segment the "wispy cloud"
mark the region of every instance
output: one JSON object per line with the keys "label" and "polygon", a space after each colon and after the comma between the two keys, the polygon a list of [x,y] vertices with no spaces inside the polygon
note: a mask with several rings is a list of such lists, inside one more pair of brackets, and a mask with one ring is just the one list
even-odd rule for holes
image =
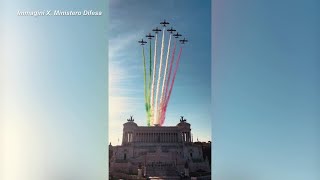
{"label": "wispy cloud", "polygon": [[139,36],[136,34],[138,33],[132,33],[128,34],[119,36],[121,35],[119,35],[109,40],[109,59],[112,61],[116,60],[117,57],[124,57],[122,56],[128,53],[124,53],[127,51],[129,45],[133,42],[134,42],[139,39]]}
{"label": "wispy cloud", "polygon": [[[137,89],[135,83],[140,81],[141,75],[135,72],[139,72],[140,61],[134,61],[135,51],[138,49],[134,49],[134,43],[138,41],[141,36],[143,32],[132,32],[120,33],[117,35],[111,37],[109,41],[109,136],[109,140],[114,144],[119,144],[117,140],[122,138],[122,125],[129,116],[135,114],[135,112],[139,111],[141,104],[143,107],[143,89]],[[121,23],[117,22],[113,22],[111,25],[112,31],[113,31],[121,26]],[[121,139],[119,142],[121,144]]]}

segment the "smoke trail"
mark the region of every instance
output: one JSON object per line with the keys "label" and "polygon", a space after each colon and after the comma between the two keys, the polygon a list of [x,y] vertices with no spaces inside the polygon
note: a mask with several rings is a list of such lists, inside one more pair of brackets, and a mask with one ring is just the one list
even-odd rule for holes
{"label": "smoke trail", "polygon": [[162,126],[164,119],[162,118],[164,115],[164,111],[163,113],[164,108],[163,108],[165,103],[164,102],[165,98],[166,99],[164,95],[164,91],[166,80],[167,82],[166,75],[167,77],[168,62],[170,53],[170,49],[171,41],[172,34],[170,34],[168,45],[166,61],[165,67],[163,80],[162,85],[161,95],[160,100],[160,111],[159,109],[160,117],[160,123]]}
{"label": "smoke trail", "polygon": [[151,44],[151,40],[150,38],[149,55],[150,60],[149,63],[149,76],[148,81],[147,96],[148,112],[148,126],[150,126],[151,120],[151,109],[150,98],[151,88],[152,68],[151,69],[152,65],[152,54],[151,52],[152,48]]}
{"label": "smoke trail", "polygon": [[144,87],[145,101],[145,105],[147,116],[147,124],[149,124],[148,117],[148,112],[149,110],[147,100],[147,93],[146,78],[146,61],[145,57],[144,46],[142,46],[143,63],[144,67]]}
{"label": "smoke trail", "polygon": [[153,74],[152,83],[151,90],[150,105],[151,105],[150,108],[151,108],[150,111],[151,120],[150,120],[153,125],[154,123],[153,113],[154,107],[154,91],[156,70],[157,59],[156,54],[157,56],[157,43],[158,35],[156,32],[155,37],[154,54],[154,59],[153,70]]}
{"label": "smoke trail", "polygon": [[170,34],[168,46],[166,61],[166,63],[165,67],[163,80],[161,94],[160,101],[162,102],[164,97],[163,96],[164,90],[166,79],[167,72],[168,66],[168,62],[170,51],[171,39],[172,35]]}
{"label": "smoke trail", "polygon": [[159,70],[158,77],[157,88],[156,92],[155,107],[155,119],[153,119],[157,122],[154,124],[159,124],[158,113],[158,99],[160,84],[161,75],[162,65],[163,54],[164,46],[164,37],[165,27],[163,28],[162,41],[161,50],[160,61]]}
{"label": "smoke trail", "polygon": [[174,46],[172,54],[172,58],[171,59],[169,73],[168,78],[167,78],[165,87],[163,103],[161,103],[162,114],[161,117],[161,126],[164,122],[166,111],[166,107],[165,109],[167,99],[168,89],[169,84],[172,71],[173,64],[175,55],[176,47],[176,41],[175,39]]}
{"label": "smoke trail", "polygon": [[175,80],[176,75],[179,65],[181,55],[182,51],[182,47],[181,46],[180,50],[176,64],[176,67],[175,68],[173,77],[170,88],[169,93],[164,106],[162,110],[163,112],[162,118],[161,120],[163,124],[165,116],[165,115],[168,104],[171,94]]}
{"label": "smoke trail", "polygon": [[173,66],[174,59],[175,55],[176,47],[176,41],[175,39],[174,46],[174,47],[171,60],[170,65],[169,73],[166,84],[165,89],[165,99],[167,99],[168,92],[168,88],[171,75]]}
{"label": "smoke trail", "polygon": [[[150,56],[149,69],[149,88],[150,90],[151,85],[152,71],[152,53],[151,49],[152,51],[151,40],[150,38],[150,43],[149,52]],[[149,95],[150,95],[150,91],[149,90]]]}

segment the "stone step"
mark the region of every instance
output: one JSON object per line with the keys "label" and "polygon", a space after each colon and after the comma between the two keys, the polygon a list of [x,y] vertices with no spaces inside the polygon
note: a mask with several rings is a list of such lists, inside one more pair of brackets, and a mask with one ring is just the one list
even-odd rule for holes
{"label": "stone step", "polygon": [[157,180],[169,180],[167,179],[172,180],[176,180],[181,178],[178,176],[152,176],[154,177],[149,177],[150,180],[154,180],[152,179]]}

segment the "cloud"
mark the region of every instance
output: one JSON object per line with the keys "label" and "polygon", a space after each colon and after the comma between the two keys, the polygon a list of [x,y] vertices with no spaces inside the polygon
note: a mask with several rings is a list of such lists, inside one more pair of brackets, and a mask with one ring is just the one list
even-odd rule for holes
{"label": "cloud", "polygon": [[[127,32],[125,33],[118,33],[110,39],[109,44],[109,141],[111,141],[113,145],[121,143],[122,133],[122,126],[125,121],[129,115],[135,114],[138,110],[141,105],[143,106],[143,89],[137,89],[135,83],[140,81],[139,80],[142,76],[134,72],[140,72],[138,68],[140,65],[140,61],[132,61],[134,55],[134,50],[131,46],[141,37],[142,32]],[[117,27],[121,25],[121,23],[115,23],[110,27],[113,29],[117,29]]]}
{"label": "cloud", "polygon": [[126,35],[123,37],[119,37],[119,36],[110,40],[109,41],[109,59],[112,61],[117,59],[115,58],[120,56],[118,55],[123,55],[123,51],[125,51],[129,44],[138,39],[138,36],[135,34],[128,34],[130,35]]}

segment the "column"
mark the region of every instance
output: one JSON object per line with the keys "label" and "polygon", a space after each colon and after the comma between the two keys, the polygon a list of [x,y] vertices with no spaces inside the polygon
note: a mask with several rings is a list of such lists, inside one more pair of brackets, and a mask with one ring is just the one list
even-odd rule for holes
{"label": "column", "polygon": [[150,142],[150,133],[148,133],[148,142]]}
{"label": "column", "polygon": [[127,133],[128,135],[127,134],[128,138],[128,144],[130,141],[130,133]]}
{"label": "column", "polygon": [[133,139],[132,135],[132,132],[130,132],[130,142],[132,142],[132,137]]}
{"label": "column", "polygon": [[174,137],[174,133],[172,133],[172,142],[175,142]]}
{"label": "column", "polygon": [[189,133],[187,131],[186,136],[187,137],[186,141],[189,142]]}
{"label": "column", "polygon": [[188,142],[188,132],[186,132],[186,142]]}
{"label": "column", "polygon": [[174,142],[174,133],[171,133],[171,142]]}
{"label": "column", "polygon": [[126,141],[128,144],[129,140],[129,133],[127,131],[126,136]]}
{"label": "column", "polygon": [[169,133],[165,132],[167,133],[164,133],[165,138],[164,142],[168,143],[167,142],[167,134]]}
{"label": "column", "polygon": [[178,142],[178,134],[176,133],[174,134],[175,138],[175,142]]}
{"label": "column", "polygon": [[126,142],[125,141],[125,133],[123,133],[122,143]]}

